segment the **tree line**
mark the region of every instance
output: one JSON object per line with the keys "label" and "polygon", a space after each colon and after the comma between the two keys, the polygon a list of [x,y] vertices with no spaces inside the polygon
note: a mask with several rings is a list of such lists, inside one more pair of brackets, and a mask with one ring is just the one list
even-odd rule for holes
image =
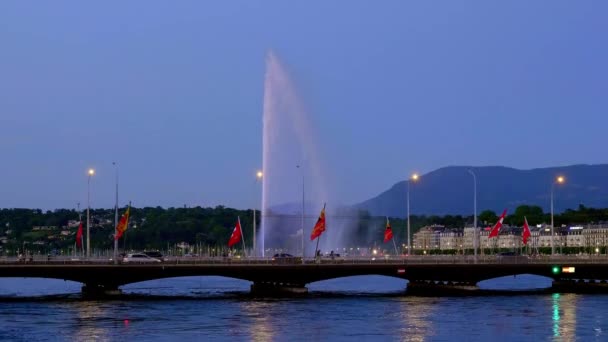
{"label": "tree line", "polygon": [[[120,243],[123,248],[138,250],[165,249],[169,245],[185,242],[191,245],[212,246],[225,246],[239,217],[241,222],[245,239],[250,246],[252,239],[253,211],[235,209],[218,206],[214,208],[193,207],[189,208],[167,208],[157,207],[131,208],[129,227]],[[0,245],[4,253],[25,248],[43,253],[56,249],[65,250],[74,247],[76,227],[64,228],[70,220],[79,220],[81,214],[75,210],[61,209],[50,211],[43,211],[39,209],[0,209],[0,237],[6,242]],[[352,218],[354,226],[350,243],[360,246],[369,246],[381,241],[386,221],[386,217],[375,217],[364,211],[347,211],[339,214]],[[92,209],[90,213],[91,219],[91,249],[109,249],[113,248],[114,218],[114,209]],[[589,208],[581,205],[576,209],[570,209],[554,215],[555,226],[579,224],[597,224],[608,220],[608,209]],[[473,225],[473,215],[410,215],[412,235],[422,227],[432,225],[440,225],[450,228],[460,228]],[[525,216],[530,225],[550,223],[550,213],[545,213],[540,206],[521,205],[505,218],[505,224],[521,226]],[[404,241],[406,222],[405,218],[389,218],[390,222],[398,241]],[[485,210],[478,214],[478,226],[482,227],[494,224],[498,217],[496,212]],[[58,228],[52,231],[31,231],[34,226],[53,226]],[[305,235],[309,234],[311,227],[305,227]],[[61,231],[69,231],[69,235],[61,235]],[[258,211],[257,222],[259,228],[260,216]],[[127,208],[120,208],[121,215]],[[34,243],[43,240],[43,245]],[[86,221],[84,212],[81,220]]]}

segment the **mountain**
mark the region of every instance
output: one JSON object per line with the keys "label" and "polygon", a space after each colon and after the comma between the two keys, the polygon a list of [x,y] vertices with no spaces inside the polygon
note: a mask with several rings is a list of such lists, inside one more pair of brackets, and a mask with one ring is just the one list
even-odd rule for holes
{"label": "mountain", "polygon": [[[542,207],[546,212],[550,212],[550,199],[552,185],[558,175],[566,177],[564,184],[554,184],[554,210],[558,213],[569,208],[576,209],[580,204],[590,207],[608,207],[608,163],[599,165],[578,165],[522,170],[499,166],[480,167],[460,166],[445,167],[420,176],[419,181],[410,183],[410,214],[442,215],[451,214],[471,215],[473,211],[473,177],[467,170],[472,170],[477,176],[477,213],[487,209],[499,212],[507,208],[511,214],[518,205],[537,205]],[[407,182],[403,181],[375,197],[359,204],[354,207],[367,210],[373,215],[400,217],[406,216],[406,204]]]}

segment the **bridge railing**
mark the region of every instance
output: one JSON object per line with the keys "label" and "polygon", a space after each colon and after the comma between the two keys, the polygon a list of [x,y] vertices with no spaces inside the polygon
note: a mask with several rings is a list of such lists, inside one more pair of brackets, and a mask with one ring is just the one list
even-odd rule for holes
{"label": "bridge railing", "polygon": [[[566,264],[583,264],[608,263],[608,255],[587,255],[565,255],[515,256],[485,255],[478,255],[476,259],[473,255],[420,255],[398,256],[372,256],[304,258],[299,257],[281,258],[243,257],[166,257],[162,264],[179,265],[202,265],[251,264],[268,265],[303,264],[307,265],[320,264],[434,264]],[[62,256],[50,258],[44,255],[35,255],[24,258],[0,256],[0,264],[43,264],[54,265],[63,264],[84,265],[88,264],[101,265],[113,265],[115,261],[110,258],[89,258]]]}

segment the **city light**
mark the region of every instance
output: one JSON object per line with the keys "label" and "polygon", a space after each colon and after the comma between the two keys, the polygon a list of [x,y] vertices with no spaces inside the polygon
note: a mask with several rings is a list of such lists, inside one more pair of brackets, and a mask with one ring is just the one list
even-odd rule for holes
{"label": "city light", "polygon": [[91,168],[91,169],[88,170],[88,174],[89,176],[93,176],[95,174],[95,170]]}
{"label": "city light", "polygon": [[559,274],[560,272],[560,267],[558,266],[553,266],[552,271],[553,274]]}
{"label": "city light", "polygon": [[256,178],[258,179],[262,179],[263,177],[263,172],[260,170],[256,172]]}
{"label": "city light", "polygon": [[562,270],[563,273],[575,273],[575,267],[563,267]]}

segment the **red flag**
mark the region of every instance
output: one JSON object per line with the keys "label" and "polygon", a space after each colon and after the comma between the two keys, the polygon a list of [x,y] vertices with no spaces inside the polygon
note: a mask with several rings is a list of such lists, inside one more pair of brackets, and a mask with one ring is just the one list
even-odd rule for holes
{"label": "red flag", "polygon": [[507,211],[507,209],[505,209],[500,217],[498,221],[492,229],[488,237],[488,238],[497,237],[499,234],[500,228],[502,227],[503,221],[506,215]]}
{"label": "red flag", "polygon": [[82,248],[83,227],[83,226],[82,222],[81,220],[76,234],[76,244],[78,248]]}
{"label": "red flag", "polygon": [[531,236],[531,231],[530,231],[526,217],[524,217],[524,222],[522,236],[523,244],[526,245],[527,245],[528,240]]}
{"label": "red flag", "polygon": [[384,235],[384,243],[388,242],[389,241],[393,238],[393,234],[390,223],[387,216],[387,221],[385,230]]}
{"label": "red flag", "polygon": [[229,248],[240,241],[242,237],[242,232],[240,222],[240,220],[237,220],[237,223],[231,235],[229,240],[228,245]]}
{"label": "red flag", "polygon": [[325,204],[324,207],[321,212],[319,217],[312,231],[310,239],[313,240],[318,237],[324,232],[326,228],[325,211]]}
{"label": "red flag", "polygon": [[121,217],[115,230],[115,240],[121,239],[120,238],[127,229],[128,227],[129,216],[130,210],[130,206],[129,206],[126,211]]}

